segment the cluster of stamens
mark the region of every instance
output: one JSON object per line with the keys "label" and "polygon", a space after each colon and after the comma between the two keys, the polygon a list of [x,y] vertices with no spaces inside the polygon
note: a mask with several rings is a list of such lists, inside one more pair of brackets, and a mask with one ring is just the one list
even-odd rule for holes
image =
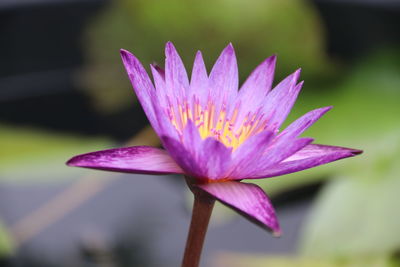
{"label": "cluster of stamens", "polygon": [[167,112],[172,123],[181,136],[183,131],[189,120],[193,122],[196,126],[202,139],[213,137],[228,147],[237,148],[248,138],[264,130],[266,126],[266,119],[260,111],[250,112],[242,119],[238,119],[239,111],[240,106],[236,106],[233,110],[227,110],[226,106],[222,106],[218,112],[213,102],[209,101],[203,106],[198,100],[194,97],[192,105],[189,105],[188,101],[174,105],[168,105]]}

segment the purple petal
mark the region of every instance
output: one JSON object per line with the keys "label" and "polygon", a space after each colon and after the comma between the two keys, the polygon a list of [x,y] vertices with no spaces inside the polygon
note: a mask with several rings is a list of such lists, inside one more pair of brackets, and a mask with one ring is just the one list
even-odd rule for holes
{"label": "purple petal", "polygon": [[185,147],[196,159],[200,157],[203,145],[203,141],[201,137],[198,129],[195,125],[190,119],[184,129],[182,137],[183,143]]}
{"label": "purple petal", "polygon": [[151,64],[150,65],[154,81],[155,86],[158,94],[159,91],[164,91],[166,90],[165,77],[163,73],[163,70],[158,67],[158,66]]}
{"label": "purple petal", "polygon": [[250,159],[257,159],[261,157],[270,142],[274,136],[273,132],[268,131],[264,131],[251,137],[242,144],[234,151],[232,155],[231,171],[228,176],[232,179],[237,178],[241,179],[243,177],[243,173],[247,173],[253,170],[253,166],[255,161]]}
{"label": "purple petal", "polygon": [[155,113],[153,107],[152,103],[155,97],[155,90],[153,85],[148,75],[142,65],[136,57],[128,51],[121,49],[120,52],[123,62],[127,72],[136,94],[139,100],[148,119],[153,127],[157,132],[158,126]]}
{"label": "purple petal", "polygon": [[153,127],[155,131],[160,138],[163,136],[168,136],[171,138],[178,138],[178,132],[174,125],[172,124],[168,114],[167,108],[163,105],[163,96],[162,92],[157,92],[157,94],[156,95],[152,94],[152,109],[154,110],[155,118],[155,123],[157,127]]}
{"label": "purple petal", "polygon": [[264,168],[271,166],[287,158],[311,143],[315,139],[311,138],[300,138],[293,140],[289,141],[284,138],[278,140],[273,144],[265,151],[265,155],[260,159],[261,164],[264,164]]}
{"label": "purple petal", "polygon": [[269,91],[270,91],[273,80],[276,61],[276,55],[270,57],[265,60],[252,72],[239,91],[238,100],[243,103],[251,103],[250,107],[258,107],[264,100]]}
{"label": "purple petal", "polygon": [[156,66],[150,65],[156,87],[156,99],[153,100],[153,107],[158,124],[158,128],[156,131],[159,137],[164,136],[168,136],[172,138],[178,138],[178,133],[175,127],[173,126],[166,110],[167,107],[172,107],[173,112],[176,112],[176,107],[172,104],[176,102],[171,99],[171,96],[173,99],[171,88],[167,88],[164,77],[164,71],[160,68]]}
{"label": "purple petal", "polygon": [[213,93],[216,95],[228,95],[237,93],[238,87],[238,70],[236,58],[233,46],[230,43],[222,52],[212,69],[210,75],[210,79],[212,83],[213,89]]}
{"label": "purple petal", "polygon": [[307,113],[288,126],[280,135],[290,135],[294,137],[296,137],[300,135],[301,134],[312,125],[322,116],[331,109],[332,109],[332,105],[327,107],[321,108],[313,110]]}
{"label": "purple petal", "polygon": [[267,95],[264,106],[263,113],[267,115],[269,119],[269,129],[273,131],[274,130],[279,129],[280,126],[286,118],[290,111],[295,101],[302,86],[303,82],[302,82],[297,85],[296,84],[300,74],[300,69],[295,72],[286,78],[281,82]]}
{"label": "purple petal", "polygon": [[292,155],[306,146],[314,140],[311,138],[302,138],[296,139],[280,138],[272,142],[268,148],[264,150],[264,154],[256,160],[251,160],[247,163],[246,168],[241,169],[236,175],[233,179],[243,179],[255,176],[257,174],[266,172],[270,167],[278,163]]}
{"label": "purple petal", "polygon": [[178,138],[178,133],[176,129],[172,124],[170,119],[168,115],[167,108],[171,102],[171,92],[167,89],[164,77],[164,71],[160,68],[156,66],[150,65],[156,87],[156,97],[153,101],[153,107],[158,124],[158,128],[156,131],[159,137],[164,136],[168,136],[172,138]]}
{"label": "purple petal", "polygon": [[233,103],[237,95],[238,87],[238,70],[236,58],[233,46],[230,43],[222,52],[212,69],[209,78],[210,82],[209,86],[211,87],[210,90],[211,99],[215,106],[215,115],[214,122],[217,122],[216,118],[219,116],[220,112],[224,105],[228,105],[229,103]]}
{"label": "purple petal", "polygon": [[205,171],[203,167],[198,164],[195,157],[185,148],[183,144],[175,139],[171,138],[167,136],[163,136],[161,139],[165,148],[178,165],[190,176],[200,178],[206,178]]}
{"label": "purple petal", "polygon": [[121,172],[134,173],[161,174],[168,174],[172,173],[181,174],[183,171],[168,154],[165,150],[146,146],[137,146],[133,147],[129,147],[105,150],[79,155],[72,158],[67,162],[67,165],[72,166],[90,168],[102,170]]}
{"label": "purple petal", "polygon": [[199,98],[200,104],[204,105],[206,102],[208,95],[208,86],[208,77],[207,72],[202,55],[200,51],[199,50],[196,54],[195,60],[193,66],[190,84],[190,89],[188,95],[188,99],[191,103],[193,100],[193,95],[195,95]]}
{"label": "purple petal", "polygon": [[229,181],[227,182],[219,182],[197,185],[197,186],[211,195],[221,202],[237,211],[253,222],[268,230],[272,230],[276,235],[280,235],[280,226],[271,202],[268,197],[262,189],[256,185],[252,184],[233,181]]}
{"label": "purple petal", "polygon": [[150,66],[152,66],[154,70],[155,71],[156,71],[161,78],[161,79],[165,81],[165,70],[156,64],[150,64]]}
{"label": "purple petal", "polygon": [[349,157],[352,157],[362,153],[362,151],[354,149],[332,146],[314,144],[310,144],[305,147],[283,161],[269,168],[265,171],[257,174],[252,177],[248,177],[251,179],[256,178],[264,178],[282,175],[299,171],[325,164],[330,162]]}
{"label": "purple petal", "polygon": [[201,51],[197,51],[193,66],[191,78],[191,82],[190,83],[191,85],[195,85],[194,87],[203,85],[206,80],[207,82],[208,78],[207,71],[205,65],[202,55]]}
{"label": "purple petal", "polygon": [[161,106],[166,107],[168,102],[167,99],[167,90],[166,86],[165,81],[162,70],[158,67],[156,66],[150,65],[156,89],[156,94],[159,101],[159,104],[161,104]]}
{"label": "purple petal", "polygon": [[165,63],[165,76],[166,86],[168,90],[172,90],[172,96],[178,97],[178,99],[182,99],[185,94],[185,90],[189,89],[189,83],[187,73],[182,61],[180,57],[175,48],[171,42],[167,42],[165,49],[166,60]]}
{"label": "purple petal", "polygon": [[201,139],[198,129],[192,121],[189,121],[183,132],[183,143],[187,151],[191,154],[192,158],[196,161],[196,165],[203,170],[203,176],[210,180],[215,180],[224,178],[228,168],[230,166],[232,149],[226,147],[220,142],[213,138]]}
{"label": "purple petal", "polygon": [[227,177],[225,175],[230,165],[231,161],[231,155],[232,149],[225,147],[225,145],[218,141],[213,138],[206,138],[203,143],[202,156],[200,157],[201,163],[204,167],[207,172],[206,175],[209,180],[214,180],[223,179]]}

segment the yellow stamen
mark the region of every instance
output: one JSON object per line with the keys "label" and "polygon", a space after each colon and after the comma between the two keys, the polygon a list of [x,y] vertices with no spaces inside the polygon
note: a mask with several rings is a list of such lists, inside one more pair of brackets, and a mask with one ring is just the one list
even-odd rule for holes
{"label": "yellow stamen", "polygon": [[[203,107],[199,102],[193,99],[192,111],[188,103],[189,102],[180,103],[177,108],[177,114],[172,106],[169,107],[169,111],[172,125],[178,130],[179,134],[182,134],[184,128],[187,124],[189,120],[194,122],[198,129],[202,139],[213,137],[228,147],[231,147],[235,150],[244,142],[249,138],[262,131],[265,127],[266,121],[263,121],[261,116],[257,113],[249,114],[244,118],[242,122],[237,122],[239,107],[234,109],[230,118],[228,116],[226,108],[224,106],[220,111],[219,116],[214,118],[216,110],[214,104],[210,101]],[[241,123],[241,125],[235,128],[235,123]]]}

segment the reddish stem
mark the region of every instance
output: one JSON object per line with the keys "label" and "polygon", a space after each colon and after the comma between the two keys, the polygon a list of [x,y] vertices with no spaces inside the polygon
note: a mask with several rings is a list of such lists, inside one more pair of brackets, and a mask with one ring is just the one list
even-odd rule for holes
{"label": "reddish stem", "polygon": [[182,267],[198,267],[199,265],[202,249],[209,222],[213,208],[215,200],[203,192],[198,189],[191,187],[192,191],[194,195],[194,201],[191,221],[184,255],[182,263]]}

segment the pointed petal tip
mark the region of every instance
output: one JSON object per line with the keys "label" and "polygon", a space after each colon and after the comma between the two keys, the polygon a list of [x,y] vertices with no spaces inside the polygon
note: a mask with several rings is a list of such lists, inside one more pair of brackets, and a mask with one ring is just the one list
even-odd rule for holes
{"label": "pointed petal tip", "polygon": [[66,162],[65,164],[70,167],[84,167],[82,168],[89,167],[85,163],[84,156],[87,154],[81,154],[83,155],[78,155],[73,157]]}
{"label": "pointed petal tip", "polygon": [[356,149],[354,149],[350,151],[352,154],[352,156],[354,156],[362,154],[364,151],[362,150]]}
{"label": "pointed petal tip", "polygon": [[123,49],[120,49],[120,55],[125,66],[135,66],[140,65],[140,61],[136,58],[136,56],[127,50]]}
{"label": "pointed petal tip", "polygon": [[204,65],[203,55],[202,57],[202,52],[199,50],[197,50],[195,57],[195,62],[198,61],[202,62]]}
{"label": "pointed petal tip", "polygon": [[271,63],[275,64],[277,60],[277,56],[278,55],[274,54],[272,55],[265,60],[268,61],[271,65]]}
{"label": "pointed petal tip", "polygon": [[285,80],[291,81],[289,82],[293,85],[291,86],[299,87],[300,84],[300,88],[304,82],[305,81],[302,81],[297,84],[297,82],[300,76],[301,72],[301,68],[298,69],[285,78]]}
{"label": "pointed petal tip", "polygon": [[223,52],[227,52],[231,54],[235,52],[234,49],[233,44],[231,42],[224,48]]}
{"label": "pointed petal tip", "polygon": [[273,54],[273,55],[265,59],[260,65],[264,65],[265,67],[274,68],[275,68],[277,58],[275,54]]}
{"label": "pointed petal tip", "polygon": [[232,44],[233,43],[229,43],[222,51],[220,55],[220,57],[224,55],[225,56],[235,56],[235,53],[234,48]]}
{"label": "pointed petal tip", "polygon": [[165,56],[168,60],[168,58],[172,58],[178,54],[176,49],[172,42],[170,41],[168,41],[165,46]]}
{"label": "pointed petal tip", "polygon": [[[336,148],[345,153],[345,156],[342,158],[353,157],[364,153],[364,151],[363,150],[351,148],[338,146],[332,146],[330,147]],[[331,146],[327,146],[325,147],[329,147]]]}
{"label": "pointed petal tip", "polygon": [[127,57],[134,56],[132,53],[125,49],[122,48],[118,51],[120,51],[120,54],[123,59]]}
{"label": "pointed petal tip", "polygon": [[[299,78],[301,74],[302,69],[300,68],[299,68],[291,75],[293,75],[293,79],[291,80],[296,81],[299,79]],[[303,80],[302,82],[304,82]]]}
{"label": "pointed petal tip", "polygon": [[84,159],[85,155],[90,154],[92,153],[85,153],[87,154],[83,154],[77,155],[71,158],[65,163],[67,166],[74,167],[86,167]]}
{"label": "pointed petal tip", "polygon": [[151,65],[150,63],[150,68],[153,75],[153,77],[155,81],[156,86],[158,89],[160,85],[161,86],[157,81],[157,79],[158,77],[165,81],[165,73],[164,69],[163,69],[156,63],[152,63]]}
{"label": "pointed petal tip", "polygon": [[168,41],[165,46],[165,51],[166,55],[167,55],[176,51],[176,49],[174,45],[171,41]]}
{"label": "pointed petal tip", "polygon": [[299,138],[303,140],[302,142],[305,144],[306,143],[311,144],[314,140],[314,138],[304,137],[306,138]]}
{"label": "pointed petal tip", "polygon": [[65,163],[67,166],[77,166],[75,163],[75,158],[77,157],[74,157],[70,159]]}
{"label": "pointed petal tip", "polygon": [[158,72],[162,71],[160,72],[164,72],[164,69],[160,67],[157,63],[152,63],[150,64],[149,64],[151,69],[156,71]]}
{"label": "pointed petal tip", "polygon": [[123,61],[124,61],[128,58],[130,54],[127,50],[123,49],[120,49],[120,55]]}
{"label": "pointed petal tip", "polygon": [[129,53],[129,51],[123,48],[120,48],[119,52],[120,50],[120,53]]}
{"label": "pointed petal tip", "polygon": [[333,106],[328,106],[324,107],[317,109],[311,112],[315,112],[320,113],[320,116],[318,117],[321,117],[326,113],[332,109],[333,109]]}

